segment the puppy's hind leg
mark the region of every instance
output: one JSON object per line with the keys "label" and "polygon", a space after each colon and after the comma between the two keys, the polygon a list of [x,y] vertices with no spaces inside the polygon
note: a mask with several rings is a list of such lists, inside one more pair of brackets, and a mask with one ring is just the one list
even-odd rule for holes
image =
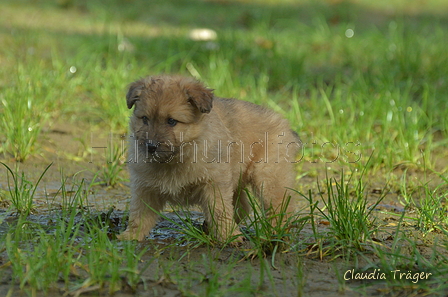
{"label": "puppy's hind leg", "polygon": [[234,219],[233,192],[232,188],[223,183],[224,184],[206,185],[203,190],[203,197],[201,207],[204,213],[207,226],[210,233],[217,241],[224,243],[233,237],[236,237],[234,242],[242,242],[243,238]]}
{"label": "puppy's hind leg", "polygon": [[292,168],[284,167],[282,167],[265,174],[266,171],[260,170],[255,174],[252,183],[255,193],[261,200],[263,206],[266,211],[266,215],[271,219],[274,226],[286,223],[290,217],[294,215],[297,209],[296,194],[291,190],[294,186],[294,176]]}
{"label": "puppy's hind leg", "polygon": [[245,190],[243,189],[237,189],[239,190],[235,191],[233,199],[234,213],[235,222],[238,224],[242,222],[249,214],[251,211],[251,205],[250,205],[248,196]]}

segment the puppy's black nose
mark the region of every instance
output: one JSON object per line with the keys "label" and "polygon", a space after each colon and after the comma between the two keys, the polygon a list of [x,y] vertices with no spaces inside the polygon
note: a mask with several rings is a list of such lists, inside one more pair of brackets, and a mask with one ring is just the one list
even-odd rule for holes
{"label": "puppy's black nose", "polygon": [[152,154],[153,153],[155,153],[158,147],[158,143],[147,142],[146,144],[148,152]]}

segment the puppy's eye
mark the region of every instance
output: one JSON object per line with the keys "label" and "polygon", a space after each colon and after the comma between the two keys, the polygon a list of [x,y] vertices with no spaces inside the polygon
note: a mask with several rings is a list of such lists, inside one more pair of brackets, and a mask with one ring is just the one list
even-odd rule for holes
{"label": "puppy's eye", "polygon": [[178,121],[172,118],[169,118],[167,121],[168,125],[171,125],[169,126],[174,127],[178,122]]}
{"label": "puppy's eye", "polygon": [[143,116],[142,119],[144,124],[147,125],[148,125],[148,118],[145,116]]}

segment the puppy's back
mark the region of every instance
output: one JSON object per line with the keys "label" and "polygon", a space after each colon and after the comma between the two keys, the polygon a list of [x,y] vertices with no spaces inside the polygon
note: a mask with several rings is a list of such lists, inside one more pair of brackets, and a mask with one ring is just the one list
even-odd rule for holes
{"label": "puppy's back", "polygon": [[246,138],[251,135],[255,138],[259,138],[265,135],[266,132],[270,134],[285,134],[290,136],[290,141],[300,141],[296,133],[291,130],[290,123],[275,111],[253,103],[241,100],[215,97],[214,99],[215,111],[232,133],[239,132]]}

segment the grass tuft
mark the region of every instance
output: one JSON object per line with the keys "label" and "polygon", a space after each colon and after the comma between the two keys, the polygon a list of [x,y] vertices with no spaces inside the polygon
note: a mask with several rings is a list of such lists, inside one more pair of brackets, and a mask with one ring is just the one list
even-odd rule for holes
{"label": "grass tuft", "polygon": [[281,206],[277,213],[273,212],[272,207],[267,209],[260,203],[259,199],[253,196],[249,191],[245,190],[253,213],[247,220],[247,226],[243,230],[244,235],[250,240],[251,248],[248,253],[248,257],[257,257],[264,258],[268,256],[272,256],[272,265],[274,262],[276,253],[280,253],[288,250],[294,245],[295,237],[302,230],[309,220],[309,216],[300,216],[299,213],[287,216],[286,212],[291,201],[291,196],[285,197]]}
{"label": "grass tuft", "polygon": [[[25,173],[19,174],[17,170],[15,172],[3,162],[0,162],[7,170],[7,181],[9,193],[10,200],[16,212],[22,216],[26,217],[32,212],[33,208],[33,203],[34,195],[41,180],[52,164],[49,164],[42,173],[34,185],[31,181],[27,180]],[[12,186],[10,183],[10,178],[12,178]]]}
{"label": "grass tuft", "polygon": [[[336,239],[335,245],[348,250],[353,249],[363,251],[367,241],[371,240],[372,235],[376,230],[373,219],[371,215],[376,206],[382,201],[384,195],[377,200],[372,205],[368,206],[368,201],[363,180],[364,170],[356,181],[352,180],[354,174],[353,172],[346,181],[342,170],[339,181],[335,178],[329,178],[327,173],[327,177],[325,181],[325,187],[323,190],[318,181],[317,185],[320,198],[324,205],[323,207],[319,207],[319,201],[316,200],[310,190],[308,195],[298,193],[309,202],[310,206],[314,236],[319,243],[322,237],[318,232],[314,222],[316,214],[329,224],[330,231],[329,235]],[[318,247],[322,250],[322,245]],[[314,213],[317,209],[318,213]]]}

